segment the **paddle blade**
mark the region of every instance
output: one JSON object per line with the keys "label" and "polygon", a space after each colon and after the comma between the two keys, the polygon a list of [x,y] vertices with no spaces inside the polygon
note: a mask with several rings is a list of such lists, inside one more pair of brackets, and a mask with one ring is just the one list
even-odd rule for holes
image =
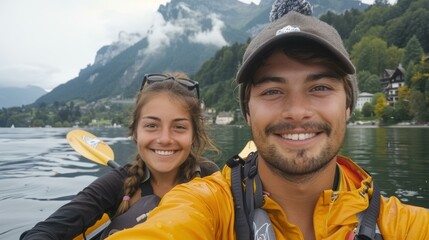
{"label": "paddle blade", "polygon": [[103,165],[107,165],[109,161],[113,161],[114,157],[114,153],[110,146],[103,142],[103,141],[92,134],[83,130],[78,129],[74,129],[67,134],[67,139],[72,148],[86,158],[93,161]]}
{"label": "paddle blade", "polygon": [[239,154],[240,157],[244,159],[245,158],[252,152],[256,152],[257,150],[257,149],[253,141],[251,140],[249,140],[245,146]]}

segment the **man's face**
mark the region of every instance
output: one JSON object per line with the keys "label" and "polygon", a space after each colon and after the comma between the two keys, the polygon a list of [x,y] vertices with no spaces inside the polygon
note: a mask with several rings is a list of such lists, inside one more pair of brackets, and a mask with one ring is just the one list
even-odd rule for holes
{"label": "man's face", "polygon": [[288,178],[293,179],[312,174],[326,166],[330,161],[334,160],[342,144],[345,133],[346,123],[350,115],[350,109],[346,107],[346,95],[342,80],[338,79],[334,73],[326,67],[318,64],[303,64],[285,55],[280,49],[273,53],[255,73],[254,78],[255,85],[251,87],[249,100],[247,120],[252,130],[253,137],[261,158],[272,171]]}

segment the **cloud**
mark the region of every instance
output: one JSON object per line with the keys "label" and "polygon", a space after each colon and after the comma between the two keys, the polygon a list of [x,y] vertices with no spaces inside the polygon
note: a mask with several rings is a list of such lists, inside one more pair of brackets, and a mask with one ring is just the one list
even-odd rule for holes
{"label": "cloud", "polygon": [[[176,20],[166,22],[162,15],[159,13],[156,14],[152,25],[147,34],[148,43],[148,47],[139,54],[145,55],[149,55],[157,52],[157,50],[169,46],[170,43],[181,36],[194,32],[188,39],[190,42],[203,44],[207,45],[208,44],[214,45],[220,47],[228,45],[222,34],[222,28],[224,27],[224,23],[214,14],[207,16],[201,16],[201,12],[194,11],[188,7],[185,3],[179,3],[176,10],[178,15]],[[208,30],[202,30],[201,25],[197,20],[202,18],[207,18],[211,21],[212,28]]]}
{"label": "cloud", "polygon": [[188,39],[192,42],[204,44],[210,44],[214,45],[218,47],[222,47],[228,45],[227,41],[224,38],[221,31],[224,26],[224,23],[214,14],[213,14],[208,17],[211,19],[212,25],[212,29],[209,30],[211,31],[200,31],[195,34]]}
{"label": "cloud", "polygon": [[[40,83],[42,82],[49,83],[46,85],[51,85],[55,84],[55,80],[53,76],[60,73],[60,69],[53,66],[45,65],[37,65],[35,64],[31,65],[21,64],[16,65],[9,65],[0,67],[0,86],[3,87],[11,87],[9,86],[24,87],[30,85],[40,86]],[[49,88],[44,90],[50,90]]]}
{"label": "cloud", "polygon": [[147,34],[148,46],[143,53],[143,54],[147,55],[155,53],[159,49],[170,45],[170,41],[180,35],[184,34],[184,27],[175,24],[170,22],[166,22],[161,14],[157,13],[155,16],[153,23]]}

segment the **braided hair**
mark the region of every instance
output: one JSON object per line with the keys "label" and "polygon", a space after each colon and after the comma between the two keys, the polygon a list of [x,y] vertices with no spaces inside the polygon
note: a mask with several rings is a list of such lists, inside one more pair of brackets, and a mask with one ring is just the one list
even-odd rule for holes
{"label": "braided hair", "polygon": [[[178,176],[178,181],[181,183],[187,182],[200,175],[195,170],[196,166],[203,162],[210,161],[201,157],[205,150],[212,150],[218,153],[219,151],[215,144],[208,136],[204,126],[204,120],[202,110],[198,99],[193,92],[173,80],[162,81],[145,86],[137,95],[134,109],[131,115],[131,121],[128,128],[130,136],[136,141],[137,138],[136,133],[141,110],[154,96],[160,93],[168,93],[169,97],[173,98],[175,102],[182,105],[190,113],[193,131],[192,144],[190,154],[183,164],[179,167]],[[124,196],[133,196],[139,188],[141,182],[145,177],[145,164],[141,156],[137,153],[128,170],[128,176],[124,182]],[[116,213],[117,216],[127,211],[130,208],[129,199],[124,199],[121,203]],[[188,78],[185,73],[166,73],[165,75],[177,78]]]}

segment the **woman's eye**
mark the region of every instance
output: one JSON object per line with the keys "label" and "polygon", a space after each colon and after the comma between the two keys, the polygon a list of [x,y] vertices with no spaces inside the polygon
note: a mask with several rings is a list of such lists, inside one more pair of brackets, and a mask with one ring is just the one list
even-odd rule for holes
{"label": "woman's eye", "polygon": [[187,129],[186,126],[182,125],[176,125],[175,128],[178,129],[182,130],[183,129]]}
{"label": "woman's eye", "polygon": [[148,123],[149,124],[144,124],[144,128],[156,128],[157,127],[156,124]]}

